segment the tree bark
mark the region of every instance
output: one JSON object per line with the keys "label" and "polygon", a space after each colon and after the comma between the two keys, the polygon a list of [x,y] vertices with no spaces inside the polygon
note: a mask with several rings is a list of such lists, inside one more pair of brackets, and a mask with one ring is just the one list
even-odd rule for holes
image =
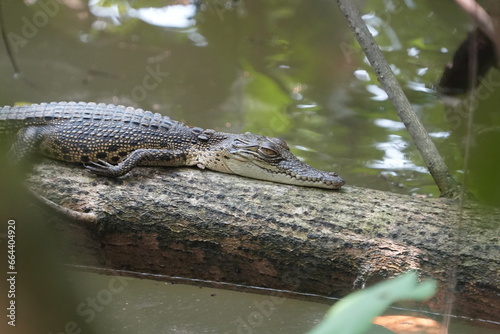
{"label": "tree bark", "polygon": [[31,189],[54,202],[72,210],[94,214],[95,219],[79,225],[65,224],[67,241],[79,250],[80,257],[73,259],[74,264],[240,284],[330,296],[341,297],[359,288],[410,270],[416,270],[422,278],[434,278],[440,286],[439,292],[427,304],[432,311],[444,311],[446,290],[450,281],[456,279],[456,314],[476,318],[499,321],[500,297],[500,265],[499,210],[483,208],[471,203],[462,212],[464,224],[458,230],[460,210],[456,203],[448,199],[426,199],[355,187],[346,187],[337,191],[283,185],[191,168],[137,168],[121,179],[108,179],[92,175],[80,167],[52,161],[45,161],[35,166],[27,182]]}

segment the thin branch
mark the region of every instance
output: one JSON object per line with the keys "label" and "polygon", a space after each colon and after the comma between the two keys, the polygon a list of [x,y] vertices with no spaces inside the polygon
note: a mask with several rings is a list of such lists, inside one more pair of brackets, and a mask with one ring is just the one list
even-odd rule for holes
{"label": "thin branch", "polygon": [[7,54],[13,68],[16,76],[20,75],[20,70],[17,64],[13,53],[9,42],[7,36],[4,23],[3,6],[3,1],[0,0],[0,30],[5,48],[6,48]]}
{"label": "thin branch", "polygon": [[[460,196],[460,205],[459,214],[457,222],[456,247],[456,253],[450,257],[450,263],[451,273],[447,291],[448,296],[446,297],[447,303],[443,319],[443,324],[446,329],[450,328],[451,319],[453,315],[453,309],[458,306],[455,303],[454,296],[458,290],[458,279],[457,274],[461,259],[458,255],[460,248],[464,243],[467,237],[464,226],[468,222],[464,216],[465,208],[465,201],[467,196],[465,192],[469,176],[469,165],[472,147],[475,136],[473,129],[474,123],[475,104],[469,102],[468,107],[467,134],[466,139],[464,159],[463,169],[464,173],[463,178],[463,185]],[[470,89],[469,96],[470,101],[475,101],[476,97],[475,91],[477,83],[478,69],[478,38],[476,33],[471,36],[471,42],[468,49],[469,55],[469,74],[468,72]]]}
{"label": "thin branch", "polygon": [[458,197],[460,193],[458,183],[450,174],[444,161],[430,137],[413,110],[407,98],[384,57],[379,47],[372,36],[361,17],[360,13],[351,0],[337,0],[338,6],[346,18],[357,39],[375,72],[380,83],[388,95],[398,114],[412,138],[417,148],[420,152],[426,164],[429,171],[437,185],[443,197]]}
{"label": "thin branch", "polygon": [[495,28],[495,24],[493,20],[483,7],[473,0],[455,0],[456,3],[475,21],[479,28],[492,42],[495,46],[495,52],[497,67],[500,60],[500,37]]}

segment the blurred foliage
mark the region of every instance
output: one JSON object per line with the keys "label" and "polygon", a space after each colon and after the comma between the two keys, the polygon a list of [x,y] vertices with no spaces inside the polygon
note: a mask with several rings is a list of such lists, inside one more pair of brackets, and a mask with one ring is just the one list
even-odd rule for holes
{"label": "blurred foliage", "polygon": [[[379,148],[381,143],[402,153],[404,161],[423,167],[421,159],[405,130],[380,127],[375,121],[382,119],[399,121],[389,101],[376,99],[369,87],[379,85],[373,72],[333,1],[265,0],[198,0],[191,26],[180,28],[156,26],[128,15],[131,9],[160,8],[180,1],[146,0],[100,0],[94,6],[117,7],[118,17],[97,16],[85,6],[72,8],[69,1],[56,1],[61,7],[56,15],[39,27],[16,54],[23,71],[35,84],[27,85],[6,75],[2,77],[1,104],[11,104],[15,101],[84,100],[132,105],[161,112],[194,125],[206,127],[230,127],[231,131],[249,131],[286,138],[295,152],[308,163],[318,168],[336,171],[346,179],[348,184],[409,194],[438,194],[430,175],[415,170],[414,166],[399,168],[387,165],[382,168],[371,168],[370,163],[385,159],[390,151]],[[462,100],[458,108],[447,111],[432,88],[453,50],[466,35],[469,20],[452,1],[388,1],[364,1],[360,6],[401,83],[429,132],[449,134],[434,139],[456,177],[462,173],[467,99]],[[45,246],[52,243],[50,235],[45,238],[38,213],[26,209],[24,196],[18,196],[19,184],[12,186],[13,176],[4,173],[2,183],[2,220],[8,219],[6,211],[26,213],[18,216],[21,232],[35,232],[25,239],[30,246],[23,255],[24,279],[37,278],[22,283],[23,298],[40,301],[40,305],[32,310],[47,310],[55,318],[33,319],[34,327],[45,330],[38,322],[51,322],[50,330],[61,331],[74,312],[62,291],[64,277],[50,265],[56,258]],[[468,185],[482,201],[496,205],[500,204],[500,175],[498,171],[500,114],[494,111],[500,100],[498,72],[493,74],[476,96],[479,100],[474,131],[477,135],[470,162],[471,172]],[[5,19],[7,30],[20,35],[37,12],[40,20],[42,0],[29,7],[21,1],[5,1]],[[157,67],[168,74],[141,102],[129,97],[132,89],[142,84],[148,69]],[[375,290],[366,290],[353,295],[360,303],[351,314],[358,317],[349,323],[358,323],[362,308],[370,306],[365,313],[370,317],[390,303],[390,299],[366,301]],[[349,303],[341,303],[331,317],[336,318],[348,309]],[[354,70],[364,70],[368,75],[367,80],[355,79]],[[391,147],[394,134],[400,137],[405,147]],[[89,77],[89,68],[111,75]],[[0,61],[4,73],[11,69],[3,56]],[[38,292],[41,284],[48,288]]]}
{"label": "blurred foliage", "polygon": [[[8,325],[8,312],[4,312],[4,320],[0,325],[0,333],[59,333],[72,326],[75,319],[75,308],[79,301],[75,297],[74,293],[76,285],[69,281],[64,265],[70,252],[62,247],[58,239],[59,230],[54,224],[61,223],[55,216],[54,212],[48,210],[29,193],[25,181],[27,172],[32,166],[25,165],[19,166],[13,166],[7,159],[1,158],[0,163],[0,222],[0,251],[3,257],[2,264],[3,273],[0,288],[3,295],[0,299],[0,305],[5,311],[11,302],[15,301],[15,326]],[[79,331],[91,334],[97,332],[93,327],[84,322],[76,325],[75,332]],[[4,157],[10,147],[0,140],[0,155]],[[8,268],[7,257],[8,253],[14,255],[14,269]],[[5,279],[13,276],[8,272],[15,272],[14,291]],[[13,220],[15,229],[8,232],[7,228],[9,220]],[[6,238],[12,231],[16,232],[12,239]],[[7,298],[9,290],[13,291],[12,297]]]}
{"label": "blurred foliage", "polygon": [[374,334],[393,333],[382,328],[377,328],[371,323],[376,316],[380,315],[393,303],[400,300],[414,300],[421,301],[433,296],[436,290],[436,283],[431,280],[425,281],[419,284],[416,274],[412,273],[407,273],[397,278],[379,283],[369,288],[364,289],[351,294],[336,303],[328,312],[324,320],[311,331],[307,334],[329,334],[333,333],[352,334],[360,334],[367,333]]}

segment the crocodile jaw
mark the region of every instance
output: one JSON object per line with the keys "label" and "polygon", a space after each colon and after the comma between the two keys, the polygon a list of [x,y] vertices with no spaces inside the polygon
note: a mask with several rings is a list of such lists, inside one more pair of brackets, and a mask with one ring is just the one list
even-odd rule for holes
{"label": "crocodile jaw", "polygon": [[267,137],[249,133],[235,135],[219,133],[223,139],[209,149],[198,150],[192,162],[200,167],[222,172],[235,174],[247,177],[281,183],[310,187],[315,187],[331,189],[339,189],[345,184],[344,180],[335,173],[320,171],[300,161],[297,157],[293,155],[284,141],[278,138]]}
{"label": "crocodile jaw", "polygon": [[346,182],[335,173],[329,173],[315,169],[297,159],[294,161],[282,161],[276,166],[264,166],[248,161],[245,162],[230,158],[225,161],[226,166],[232,173],[243,176],[258,179],[286,184],[310,187],[314,187],[330,189],[340,189]]}

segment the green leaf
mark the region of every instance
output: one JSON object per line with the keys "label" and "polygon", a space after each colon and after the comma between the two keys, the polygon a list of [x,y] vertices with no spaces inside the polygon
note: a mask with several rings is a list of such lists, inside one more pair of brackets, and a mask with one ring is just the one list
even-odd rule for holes
{"label": "green leaf", "polygon": [[411,299],[419,301],[429,298],[435,293],[436,288],[436,284],[432,279],[418,284],[416,274],[412,273],[407,273],[397,278],[379,283],[372,287],[358,291],[344,298],[335,304],[328,312],[325,318],[319,325],[309,332],[309,334],[330,334],[334,333],[351,334],[360,334],[364,333],[372,327],[372,322],[375,317],[383,313],[394,301]]}

